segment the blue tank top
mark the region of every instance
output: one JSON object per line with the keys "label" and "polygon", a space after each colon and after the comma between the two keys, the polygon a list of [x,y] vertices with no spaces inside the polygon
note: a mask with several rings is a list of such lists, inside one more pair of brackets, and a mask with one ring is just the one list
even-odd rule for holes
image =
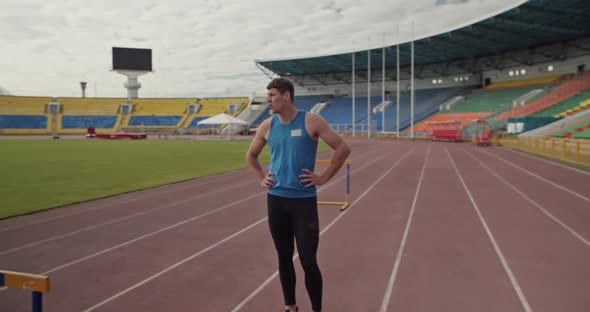
{"label": "blue tank top", "polygon": [[290,198],[303,198],[316,196],[316,186],[305,188],[305,184],[300,182],[299,174],[305,173],[300,169],[308,169],[314,172],[318,142],[309,136],[305,127],[305,118],[306,112],[301,111],[297,111],[297,115],[292,121],[287,124],[283,124],[280,120],[278,115],[274,115],[271,120],[271,125],[267,141],[270,148],[270,155],[271,159],[269,167],[269,171],[274,173],[275,185],[267,192],[273,195]]}

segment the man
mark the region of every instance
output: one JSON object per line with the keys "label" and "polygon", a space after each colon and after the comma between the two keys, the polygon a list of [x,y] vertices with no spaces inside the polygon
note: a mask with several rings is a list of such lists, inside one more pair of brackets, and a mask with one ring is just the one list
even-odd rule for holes
{"label": "man", "polygon": [[[269,227],[278,255],[279,273],[285,304],[286,312],[294,312],[298,311],[295,299],[295,289],[296,277],[292,259],[294,252],[294,239],[296,240],[299,256],[305,275],[305,284],[314,312],[320,312],[322,307],[322,277],[318,266],[316,257],[319,240],[319,226],[317,204],[316,185],[322,185],[331,179],[341,167],[350,153],[350,149],[338,134],[334,132],[323,118],[318,115],[297,110],[294,105],[294,87],[289,80],[282,78],[275,78],[267,86],[268,104],[273,116],[262,122],[259,127],[246,155],[248,165],[262,187],[268,189],[267,202]],[[319,137],[335,150],[330,166],[320,175],[314,173],[317,146]],[[265,174],[258,160],[259,155],[266,143],[269,143],[271,160],[267,174]]]}

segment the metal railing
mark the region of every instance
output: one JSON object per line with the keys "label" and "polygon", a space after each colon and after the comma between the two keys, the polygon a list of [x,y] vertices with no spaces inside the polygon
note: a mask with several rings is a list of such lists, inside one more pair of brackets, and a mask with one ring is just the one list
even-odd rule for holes
{"label": "metal railing", "polygon": [[590,140],[586,139],[562,138],[549,138],[529,137],[507,136],[496,136],[493,141],[497,145],[522,151],[552,159],[570,163],[584,167],[590,168]]}

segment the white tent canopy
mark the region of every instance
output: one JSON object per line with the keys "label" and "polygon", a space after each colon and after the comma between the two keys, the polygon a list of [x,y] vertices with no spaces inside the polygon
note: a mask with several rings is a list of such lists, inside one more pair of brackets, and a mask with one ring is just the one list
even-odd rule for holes
{"label": "white tent canopy", "polygon": [[223,113],[218,115],[202,120],[197,123],[199,125],[222,125],[229,124],[244,125],[248,125],[248,122],[239,119],[227,114]]}

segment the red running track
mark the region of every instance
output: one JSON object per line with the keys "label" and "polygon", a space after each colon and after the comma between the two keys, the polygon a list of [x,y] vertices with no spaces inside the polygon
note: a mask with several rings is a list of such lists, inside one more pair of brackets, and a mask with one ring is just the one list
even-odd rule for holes
{"label": "red running track", "polygon": [[[324,311],[331,311],[590,311],[590,174],[501,148],[479,148],[466,144],[416,141],[364,140],[352,141],[352,206],[342,214],[337,207],[321,206],[320,212],[321,233],[319,259],[324,278]],[[0,269],[50,275],[52,288],[45,298],[45,311],[282,311],[282,299],[277,275],[275,254],[266,219],[265,194],[246,170],[161,187],[0,221]],[[22,290],[0,289],[0,311],[30,311],[30,294]],[[319,191],[320,200],[341,200],[345,186],[343,170]],[[298,302],[302,312],[311,310],[304,288],[302,272],[298,266]]]}

